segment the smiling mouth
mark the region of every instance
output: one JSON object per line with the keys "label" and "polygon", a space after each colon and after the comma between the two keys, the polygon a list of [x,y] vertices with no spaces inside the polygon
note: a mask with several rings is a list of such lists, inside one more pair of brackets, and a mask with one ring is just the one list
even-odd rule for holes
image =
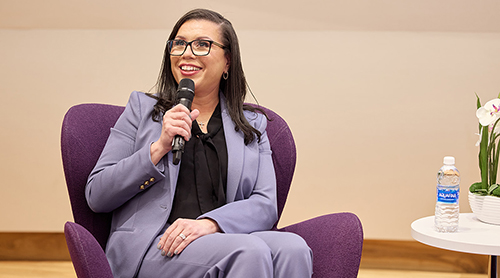
{"label": "smiling mouth", "polygon": [[197,71],[201,70],[201,68],[193,66],[181,66],[180,69],[184,71]]}

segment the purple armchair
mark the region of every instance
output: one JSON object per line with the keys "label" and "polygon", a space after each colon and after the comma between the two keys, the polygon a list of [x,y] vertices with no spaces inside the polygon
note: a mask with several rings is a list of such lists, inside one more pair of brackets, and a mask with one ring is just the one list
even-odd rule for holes
{"label": "purple armchair", "polygon": [[[64,231],[71,258],[78,277],[113,277],[104,252],[110,229],[111,214],[101,214],[92,212],[86,203],[84,189],[88,176],[97,161],[109,135],[110,129],[123,111],[125,107],[100,104],[82,104],[71,107],[66,114],[62,125],[61,144],[63,165],[74,219],[76,223],[66,222]],[[362,226],[357,216],[351,213],[336,213],[318,217],[279,229],[301,235],[312,249],[314,254],[313,269],[313,277],[333,278],[337,277],[342,278],[357,277],[362,252],[363,238]],[[267,131],[273,153],[272,156],[276,173],[278,198],[278,214],[281,215],[290,187],[296,163],[296,150],[294,140],[287,123],[278,115],[272,111],[264,108],[271,120],[268,124]]]}

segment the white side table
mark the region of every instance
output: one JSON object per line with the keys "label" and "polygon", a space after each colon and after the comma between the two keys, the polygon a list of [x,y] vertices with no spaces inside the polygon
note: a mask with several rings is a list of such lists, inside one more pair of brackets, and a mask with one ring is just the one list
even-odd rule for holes
{"label": "white side table", "polygon": [[490,260],[489,267],[489,278],[499,278],[498,259],[500,255],[500,226],[484,223],[480,221],[470,213],[461,213],[459,220],[459,228],[457,232],[451,233],[441,233],[436,231],[434,227],[434,216],[425,217],[414,221],[411,225],[411,234],[414,239],[422,243],[435,247],[443,249],[461,252],[485,255],[489,255]]}

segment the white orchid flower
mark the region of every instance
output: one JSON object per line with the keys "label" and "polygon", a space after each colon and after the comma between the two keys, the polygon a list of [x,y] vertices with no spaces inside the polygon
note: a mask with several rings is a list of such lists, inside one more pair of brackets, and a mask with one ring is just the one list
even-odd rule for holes
{"label": "white orchid flower", "polygon": [[484,106],[479,108],[476,112],[476,115],[479,120],[480,124],[483,126],[487,126],[493,123],[498,119],[500,112],[500,99],[496,98],[487,102]]}

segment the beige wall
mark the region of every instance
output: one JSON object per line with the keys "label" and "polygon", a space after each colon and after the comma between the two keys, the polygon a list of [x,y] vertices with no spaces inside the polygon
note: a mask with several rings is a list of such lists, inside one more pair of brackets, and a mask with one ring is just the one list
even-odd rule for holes
{"label": "beige wall", "polygon": [[[311,28],[307,30],[275,30],[240,28],[235,23],[240,39],[245,69],[250,86],[262,105],[272,108],[287,120],[295,136],[298,152],[298,162],[290,194],[281,222],[282,226],[327,213],[346,211],[357,213],[363,223],[366,239],[410,239],[410,223],[417,218],[433,214],[435,175],[445,155],[455,155],[462,177],[461,212],[470,212],[465,193],[469,184],[479,179],[477,163],[475,104],[475,91],[485,101],[497,96],[500,91],[500,32],[428,32],[373,30],[350,30]],[[170,29],[124,30],[68,29],[0,29],[0,88],[3,97],[0,106],[2,135],[0,169],[3,182],[0,197],[0,231],[62,231],[64,222],[72,219],[60,158],[60,126],[65,112],[73,105],[86,102],[97,102],[124,105],[131,90],[147,90],[155,84],[165,41]]]}

